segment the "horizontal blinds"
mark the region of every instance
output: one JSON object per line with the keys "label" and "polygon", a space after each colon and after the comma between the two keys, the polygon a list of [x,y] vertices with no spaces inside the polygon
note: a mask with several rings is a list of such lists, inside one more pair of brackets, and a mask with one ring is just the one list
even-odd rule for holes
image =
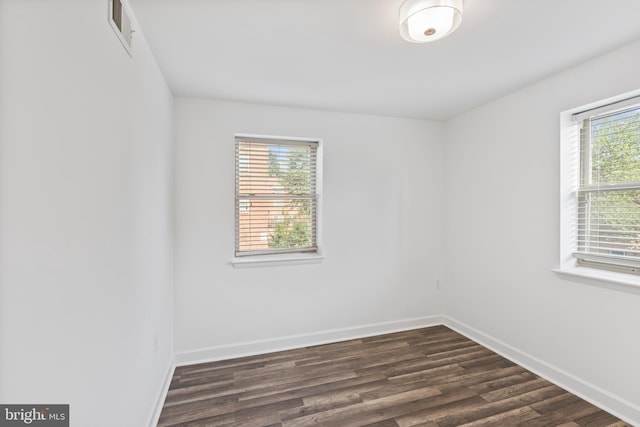
{"label": "horizontal blinds", "polygon": [[640,106],[636,105],[629,107],[629,102],[625,100],[624,105],[607,106],[605,110],[598,110],[596,115],[591,114],[582,120],[580,135],[580,180],[577,194],[578,208],[577,252],[574,254],[582,264],[602,267],[611,266],[624,269],[628,267],[633,271],[640,266]]}
{"label": "horizontal blinds", "polygon": [[235,250],[236,256],[277,253],[306,252],[315,252],[317,248],[317,163],[318,143],[315,141],[236,137],[236,245]]}

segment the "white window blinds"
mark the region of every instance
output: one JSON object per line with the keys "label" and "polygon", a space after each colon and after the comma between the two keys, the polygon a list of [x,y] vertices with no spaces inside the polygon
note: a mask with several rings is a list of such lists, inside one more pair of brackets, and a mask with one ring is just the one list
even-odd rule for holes
{"label": "white window blinds", "polygon": [[236,136],[235,149],[236,168],[235,177],[236,196],[235,209],[236,230],[235,239],[235,256],[301,252],[317,252],[318,160],[318,141],[313,141],[248,137]]}
{"label": "white window blinds", "polygon": [[574,115],[580,127],[579,155],[579,182],[576,194],[577,202],[577,248],[574,254],[580,265],[616,270],[633,273],[640,271],[640,99],[636,98]]}

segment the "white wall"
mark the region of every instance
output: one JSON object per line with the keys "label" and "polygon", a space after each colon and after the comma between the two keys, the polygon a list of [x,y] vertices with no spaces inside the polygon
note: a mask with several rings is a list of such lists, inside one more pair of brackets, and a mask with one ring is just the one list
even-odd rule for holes
{"label": "white wall", "polygon": [[[135,58],[129,58],[107,22],[107,1],[65,0],[0,0],[0,403],[70,403],[72,426],[141,426],[147,424],[171,362],[172,352],[171,168],[172,97],[140,32],[135,33]],[[153,340],[158,337],[157,351]]]}
{"label": "white wall", "polygon": [[[442,272],[443,123],[181,98],[177,98],[175,106],[175,306],[176,350],[183,362],[272,349],[428,323],[441,313],[440,296],[434,285]],[[320,264],[235,270],[229,263],[234,253],[234,133],[241,133],[322,138],[324,142],[324,262]]]}
{"label": "white wall", "polygon": [[573,386],[587,397],[595,397],[610,408],[640,424],[640,296],[637,292],[616,290],[558,276],[551,271],[559,263],[559,115],[561,111],[640,88],[640,41],[567,71],[448,121],[446,125],[446,281],[444,285],[446,297],[446,315],[521,353],[544,362],[550,373],[566,379],[576,376],[578,380]]}
{"label": "white wall", "polygon": [[[559,277],[550,271],[558,263],[559,205],[559,111],[640,87],[640,43],[633,44],[449,121],[445,126],[433,122],[179,98],[172,113],[172,98],[139,29],[136,34],[135,58],[128,58],[106,21],[106,1],[66,0],[0,0],[0,403],[71,403],[72,425],[139,426],[148,422],[171,361],[173,344],[172,246],[175,250],[175,348],[181,362],[305,344],[438,322],[443,311],[451,323],[527,358],[552,375],[565,373],[577,391],[640,423],[640,370],[635,368],[640,357],[640,295]],[[233,136],[235,132],[324,138],[324,262],[320,264],[236,270],[228,264],[233,254]],[[175,245],[171,233],[171,156],[175,161]],[[172,122],[175,126],[175,148],[171,153]],[[445,289],[438,291],[434,283],[440,279]]]}

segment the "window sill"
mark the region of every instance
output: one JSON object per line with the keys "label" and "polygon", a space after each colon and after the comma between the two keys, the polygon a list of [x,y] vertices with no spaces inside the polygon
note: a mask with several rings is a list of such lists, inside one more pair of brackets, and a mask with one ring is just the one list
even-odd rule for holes
{"label": "window sill", "polygon": [[560,275],[583,279],[583,281],[589,284],[605,287],[628,292],[640,293],[640,276],[638,276],[611,271],[602,270],[586,267],[569,266],[571,267],[565,267],[553,269],[554,272]]}
{"label": "window sill", "polygon": [[231,261],[231,265],[235,268],[251,268],[266,267],[283,266],[309,264],[316,264],[321,263],[324,258],[324,256],[317,254],[288,254],[284,255],[260,255],[241,257],[234,257]]}

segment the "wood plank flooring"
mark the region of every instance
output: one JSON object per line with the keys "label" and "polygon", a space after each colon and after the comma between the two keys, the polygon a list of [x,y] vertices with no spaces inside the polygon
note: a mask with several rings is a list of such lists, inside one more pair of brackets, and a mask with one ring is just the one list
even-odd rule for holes
{"label": "wood plank flooring", "polygon": [[158,427],[181,426],[268,426],[272,427],[331,426],[343,427],[360,426],[392,427],[505,426],[620,427],[629,425],[478,344],[443,326],[427,328],[269,354],[181,367],[176,369],[159,421]]}

